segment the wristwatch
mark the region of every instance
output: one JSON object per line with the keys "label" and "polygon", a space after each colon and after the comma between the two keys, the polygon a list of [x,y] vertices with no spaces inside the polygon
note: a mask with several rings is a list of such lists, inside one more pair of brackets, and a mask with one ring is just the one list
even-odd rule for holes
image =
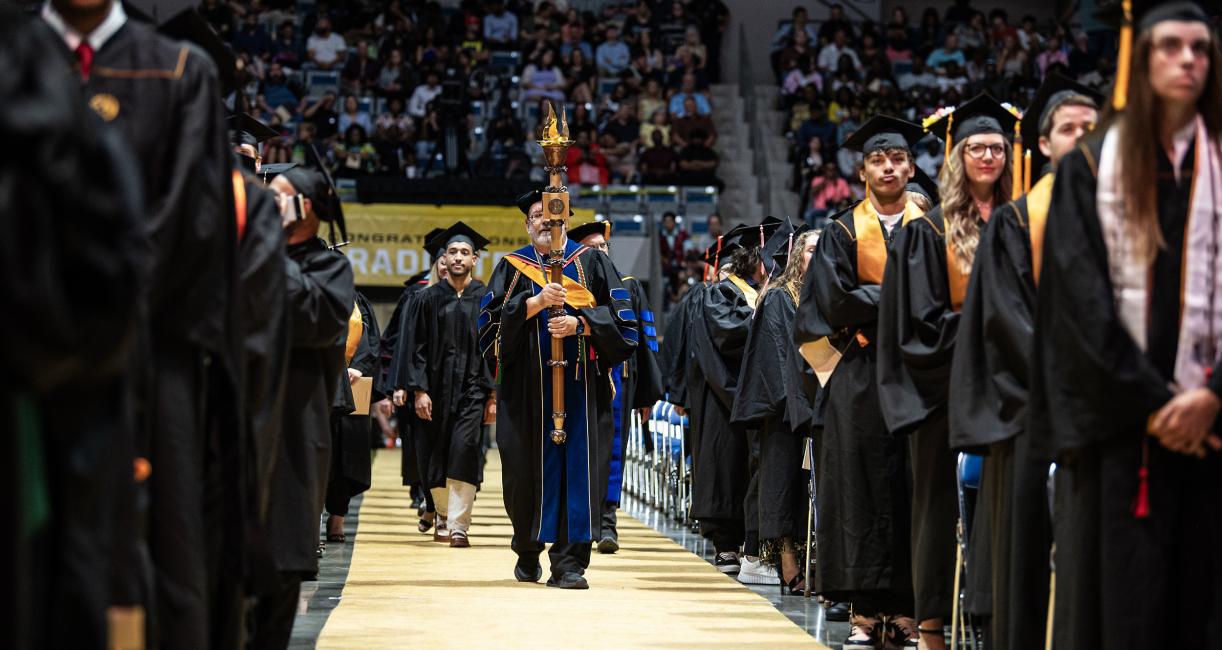
{"label": "wristwatch", "polygon": [[584,334],[585,328],[584,324],[580,318],[577,318],[577,323],[575,333],[576,335],[580,336]]}

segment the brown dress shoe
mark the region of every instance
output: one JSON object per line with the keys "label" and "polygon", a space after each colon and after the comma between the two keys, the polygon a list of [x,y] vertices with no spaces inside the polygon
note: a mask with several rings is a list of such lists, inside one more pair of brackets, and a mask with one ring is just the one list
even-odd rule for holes
{"label": "brown dress shoe", "polygon": [[469,548],[470,544],[467,533],[460,531],[452,531],[450,535],[449,544],[451,548]]}

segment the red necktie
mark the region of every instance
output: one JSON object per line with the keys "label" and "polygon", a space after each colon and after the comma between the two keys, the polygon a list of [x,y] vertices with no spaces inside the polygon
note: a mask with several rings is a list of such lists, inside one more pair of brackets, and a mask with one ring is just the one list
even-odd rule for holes
{"label": "red necktie", "polygon": [[92,64],[94,56],[94,48],[86,41],[82,41],[75,50],[75,54],[78,61],[82,80],[88,81],[91,71]]}

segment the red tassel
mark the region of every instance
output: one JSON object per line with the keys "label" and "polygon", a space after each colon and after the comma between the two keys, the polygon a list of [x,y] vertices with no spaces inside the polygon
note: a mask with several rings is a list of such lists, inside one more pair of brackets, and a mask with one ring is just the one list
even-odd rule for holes
{"label": "red tassel", "polygon": [[1137,494],[1134,501],[1133,510],[1133,514],[1135,518],[1140,519],[1148,518],[1150,509],[1149,502],[1148,468],[1144,466],[1139,469],[1138,475],[1139,477],[1139,485]]}

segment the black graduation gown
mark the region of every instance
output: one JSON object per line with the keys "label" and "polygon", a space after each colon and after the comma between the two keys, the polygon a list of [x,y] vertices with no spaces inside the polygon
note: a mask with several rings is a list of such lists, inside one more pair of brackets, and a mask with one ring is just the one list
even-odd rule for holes
{"label": "black graduation gown", "polygon": [[[1108,257],[1096,206],[1097,181],[1094,174],[1104,133],[1095,133],[1059,162],[1045,235],[1033,350],[1029,431],[1035,449],[1057,460],[1054,538],[1056,542],[1056,600],[1054,644],[1066,648],[1222,647],[1222,568],[1216,556],[1222,540],[1219,509],[1222,473],[1217,452],[1201,460],[1170,452],[1144,433],[1147,418],[1172,397],[1168,384],[1172,377],[1178,336],[1181,264],[1194,155],[1189,149],[1177,184],[1169,161],[1160,154],[1157,182],[1159,221],[1167,246],[1158,253],[1151,270],[1148,351],[1139,349],[1117,315],[1108,268]],[[1136,519],[1133,508],[1138,492],[1143,443],[1148,445],[1149,517]],[[1194,625],[1174,625],[1186,613],[1193,614]]]}
{"label": "black graduation gown", "polygon": [[708,285],[699,283],[690,288],[680,301],[671,307],[668,315],[666,328],[662,339],[660,361],[662,365],[663,383],[668,402],[686,408],[690,407],[690,395],[687,384],[687,370],[691,357],[690,332],[693,310],[701,301],[700,295]]}
{"label": "black graduation gown", "polygon": [[[347,514],[347,505],[351,498],[366,491],[371,485],[372,454],[371,449],[371,428],[374,422],[371,414],[351,414],[356,406],[354,401],[347,412],[340,411],[334,415],[332,425],[332,459],[328,481],[326,503],[327,513],[341,515]],[[372,306],[366,297],[358,291],[356,295],[356,303],[361,315],[363,326],[362,335],[354,355],[348,366],[361,372],[363,377],[374,377],[374,385],[371,389],[370,406],[386,397],[380,392],[381,383],[376,380],[381,373],[380,349],[381,345],[378,324]],[[340,381],[341,386],[348,382],[346,375]],[[351,384],[345,393],[351,395]]]}
{"label": "black graduation gown", "polygon": [[[1037,647],[1043,642],[1049,590],[1049,554],[1053,537],[1046,488],[1050,463],[1030,453],[1030,436],[1026,436],[1027,396],[1036,298],[1027,195],[1016,201],[996,208],[982,231],[960,317],[950,379],[956,393],[948,408],[950,448],[986,453],[968,563],[968,582],[976,591],[985,590],[991,603],[991,645],[999,650]],[[979,555],[988,540],[988,560]],[[971,600],[981,600],[982,594],[976,593]]]}
{"label": "black graduation gown", "polygon": [[487,289],[480,280],[472,279],[461,296],[448,281],[441,281],[419,292],[409,309],[407,317],[414,323],[403,386],[408,392],[408,403],[414,405],[414,392],[426,392],[432,400],[432,421],[416,420],[413,427],[415,447],[423,488],[445,488],[447,478],[477,485],[480,481],[483,407],[490,388],[489,381],[478,345],[477,321],[482,301]]}
{"label": "black graduation gown", "polygon": [[[607,372],[632,355],[639,338],[637,318],[631,307],[630,292],[623,287],[609,258],[603,253],[566,241],[564,276],[590,290],[596,306],[577,309],[566,305],[566,312],[584,317],[590,325],[586,337],[566,337],[564,349],[569,365],[564,369],[567,442],[563,445],[552,444],[550,348],[546,309],[528,320],[526,299],[538,293],[541,287],[504,258],[493,271],[479,319],[480,348],[494,372],[498,402],[496,436],[501,455],[505,505],[514,527],[513,548],[528,562],[540,553],[544,541],[585,546],[573,552],[586,557],[579,564],[588,563],[588,544],[600,531],[601,491],[599,436],[592,433],[611,406],[610,383]],[[515,260],[537,273],[541,259],[532,246],[511,253]]]}
{"label": "black graduation gown", "polygon": [[317,572],[318,528],[329,465],[331,440],[330,423],[338,382],[345,377],[344,356],[348,319],[353,310],[356,298],[352,269],[343,254],[332,250],[319,238],[288,247],[287,305],[292,345],[287,373],[283,430],[272,481],[267,534],[277,570],[308,573]]}
{"label": "black graduation gown", "polygon": [[[91,75],[82,88],[89,104],[122,133],[141,170],[149,284],[144,291],[146,321],[140,341],[137,442],[139,453],[150,460],[148,523],[149,550],[156,573],[157,610],[149,643],[169,645],[208,644],[208,576],[218,571],[226,517],[241,517],[210,501],[226,491],[221,484],[241,481],[219,460],[225,449],[239,443],[238,346],[234,317],[237,243],[230,185],[231,162],[215,64],[199,49],[161,36],[148,26],[129,19],[94,55]],[[75,57],[55,34],[64,73],[76,77]]]}
{"label": "black graduation gown", "polygon": [[[834,600],[851,600],[866,614],[872,609],[894,614],[912,611],[911,564],[907,531],[911,502],[907,446],[888,433],[881,415],[876,375],[877,325],[880,285],[859,282],[855,228],[851,209],[842,212],[820,237],[805,277],[795,321],[794,338],[799,345],[826,336],[844,356],[820,393],[815,419],[822,421],[822,431],[816,429],[816,482],[818,488],[816,538],[819,569],[816,573],[816,590]],[[863,348],[855,337],[859,331],[868,343]]]}
{"label": "black graduation gown", "polygon": [[54,36],[13,9],[0,9],[0,57],[9,62],[0,80],[0,139],[11,144],[0,157],[0,224],[0,290],[6,315],[0,322],[0,410],[7,503],[13,508],[5,562],[16,593],[5,617],[8,646],[18,648],[105,648],[107,644],[107,606],[142,602],[143,593],[127,591],[123,585],[150,579],[140,558],[143,541],[137,531],[132,426],[125,396],[134,335],[137,327],[145,248],[137,167],[120,135],[86,109],[77,80],[64,75],[59,61],[46,55],[56,47]]}
{"label": "black graduation gown", "polygon": [[[383,333],[381,358],[383,363],[381,392],[392,397],[395,389],[402,388],[406,379],[406,355],[411,346],[413,323],[406,317],[416,296],[429,285],[424,280],[406,285]],[[410,397],[404,406],[395,409],[397,427],[401,449],[401,483],[406,486],[420,484],[421,480],[413,430],[417,420],[414,411],[414,406]]]}
{"label": "black graduation gown", "polygon": [[731,424],[731,415],[738,378],[754,308],[743,291],[730,280],[726,279],[706,287],[693,305],[695,312],[690,323],[690,360],[687,379],[689,393],[692,466],[692,501],[689,515],[694,519],[735,520],[742,521],[744,516],[744,500],[750,479],[748,442],[745,428]]}
{"label": "black graduation gown", "polygon": [[804,403],[810,408],[803,386],[795,381],[791,359],[799,356],[791,335],[797,308],[793,297],[785,288],[777,287],[766,291],[752,321],[738,378],[731,416],[732,424],[759,430],[760,446],[758,501],[760,538],[765,540],[789,537],[796,540],[804,536],[808,504],[806,483],[808,476],[802,468],[805,436],[809,433],[809,417],[795,424],[791,421],[789,402]]}

